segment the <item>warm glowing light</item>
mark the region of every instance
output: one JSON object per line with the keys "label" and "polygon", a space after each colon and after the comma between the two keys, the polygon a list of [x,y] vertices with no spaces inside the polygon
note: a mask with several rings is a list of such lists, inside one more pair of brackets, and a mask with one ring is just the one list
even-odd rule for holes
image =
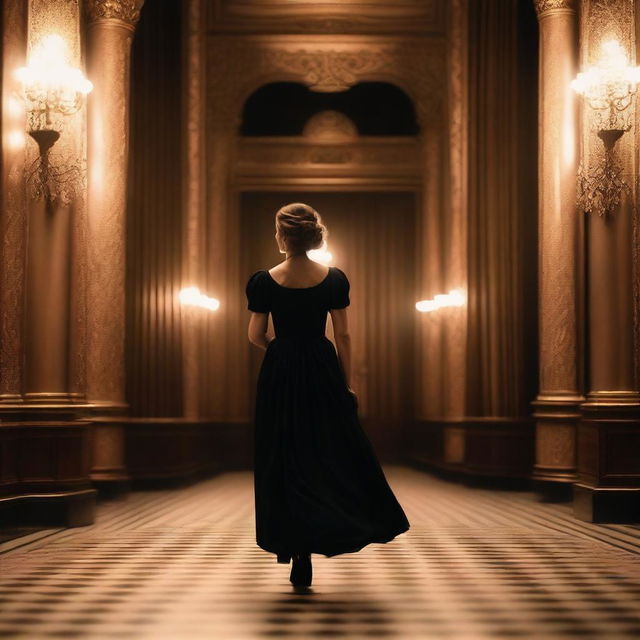
{"label": "warm glowing light", "polygon": [[21,83],[27,100],[32,121],[30,125],[32,129],[58,129],[60,124],[55,122],[55,115],[70,115],[79,109],[83,97],[93,89],[92,83],[86,79],[80,69],[71,67],[68,63],[69,54],[64,39],[55,33],[42,38],[33,49],[30,56],[28,66],[17,69],[15,73],[16,77]]}
{"label": "warm glowing light", "polygon": [[[606,40],[601,47],[601,55],[595,66],[590,67],[580,74],[571,82],[571,86],[578,94],[583,95],[593,109],[598,110],[610,110],[610,120],[615,118],[615,112],[624,111],[629,105],[636,90],[636,86],[640,80],[640,67],[629,66],[627,53],[617,40]],[[610,128],[614,128],[613,124]]]}
{"label": "warm glowing light", "polygon": [[7,143],[9,148],[15,150],[23,148],[26,140],[23,131],[18,130],[14,130],[8,133],[7,139]]}
{"label": "warm glowing light", "polygon": [[326,243],[320,248],[313,250],[308,251],[307,254],[310,259],[323,264],[330,264],[333,260],[333,256],[331,252],[329,252]]}
{"label": "warm glowing light", "polygon": [[443,307],[458,306],[464,306],[466,298],[462,290],[458,289],[453,289],[447,294],[438,294],[432,299],[418,301],[415,306],[418,311],[423,312],[430,312]]}
{"label": "warm glowing light", "polygon": [[24,117],[24,102],[12,96],[8,96],[5,102],[5,107],[8,114],[14,117]]}
{"label": "warm glowing light", "polygon": [[178,295],[180,303],[184,305],[202,307],[214,311],[218,309],[220,305],[219,300],[207,296],[201,293],[198,287],[188,287],[181,290]]}
{"label": "warm glowing light", "polygon": [[65,91],[72,93],[88,94],[93,88],[92,83],[84,77],[81,71],[68,65],[68,53],[66,44],[63,38],[55,33],[42,38],[32,51],[28,66],[17,69],[16,74],[25,87],[33,87],[46,88],[50,90]]}

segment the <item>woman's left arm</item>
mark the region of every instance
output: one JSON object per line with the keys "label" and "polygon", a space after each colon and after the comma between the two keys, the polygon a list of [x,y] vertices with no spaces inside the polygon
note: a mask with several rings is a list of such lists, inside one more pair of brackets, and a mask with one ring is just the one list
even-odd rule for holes
{"label": "woman's left arm", "polygon": [[267,335],[268,323],[268,313],[264,313],[252,312],[249,322],[248,329],[248,338],[251,343],[265,350],[273,338],[273,336]]}

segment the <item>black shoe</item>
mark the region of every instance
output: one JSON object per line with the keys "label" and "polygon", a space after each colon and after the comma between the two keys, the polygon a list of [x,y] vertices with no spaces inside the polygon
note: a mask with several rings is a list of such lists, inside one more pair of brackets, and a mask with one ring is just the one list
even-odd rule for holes
{"label": "black shoe", "polygon": [[285,564],[289,564],[289,563],[291,559],[291,554],[287,553],[280,553],[278,554],[277,555],[277,563]]}
{"label": "black shoe", "polygon": [[312,581],[312,571],[311,554],[293,554],[293,562],[290,577],[290,582],[295,586],[310,586]]}

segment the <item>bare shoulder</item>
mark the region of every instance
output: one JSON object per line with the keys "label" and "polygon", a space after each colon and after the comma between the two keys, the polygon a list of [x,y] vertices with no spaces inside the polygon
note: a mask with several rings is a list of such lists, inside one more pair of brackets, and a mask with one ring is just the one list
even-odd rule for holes
{"label": "bare shoulder", "polygon": [[293,281],[302,280],[314,280],[326,276],[332,269],[320,263],[313,262],[312,264],[298,265],[283,262],[272,267],[267,271],[273,276],[281,276],[284,281],[289,279]]}

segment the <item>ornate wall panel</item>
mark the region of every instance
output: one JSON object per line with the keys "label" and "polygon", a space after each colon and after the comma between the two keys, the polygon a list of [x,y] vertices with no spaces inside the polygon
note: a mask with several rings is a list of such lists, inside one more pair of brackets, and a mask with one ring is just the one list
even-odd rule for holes
{"label": "ornate wall panel", "polygon": [[[27,258],[26,359],[25,391],[29,400],[66,401],[72,391],[76,396],[83,396],[85,367],[84,350],[85,341],[84,268],[85,244],[83,230],[86,207],[85,177],[86,173],[86,111],[82,107],[77,113],[64,117],[64,128],[48,159],[52,174],[73,176],[68,183],[64,177],[50,182],[53,197],[48,205],[38,194],[37,170],[39,153],[34,141],[27,137],[27,165],[25,174],[29,206],[29,250]],[[27,57],[39,45],[42,38],[52,33],[62,35],[67,49],[67,64],[83,69],[80,33],[80,8],[77,0],[30,0],[29,7]],[[77,263],[78,269],[71,269],[72,261]]]}
{"label": "ornate wall panel", "polygon": [[[637,195],[637,152],[635,148],[639,137],[636,99],[635,130],[622,136],[615,146],[614,153],[622,169],[622,178],[631,189],[622,196],[621,205],[605,219],[601,216],[590,215],[586,218],[591,266],[589,281],[591,293],[590,319],[591,363],[589,390],[637,389],[640,384],[638,354],[640,343],[639,307],[640,287],[639,241]],[[631,0],[585,0],[582,5],[580,64],[584,68],[595,64],[600,56],[602,43],[611,39],[617,40],[622,46],[631,64],[636,64],[635,3]],[[582,137],[582,173],[588,173],[602,161],[604,146],[597,134],[594,109],[583,108]],[[633,287],[633,296],[625,295]],[[612,295],[617,288],[621,293]],[[615,281],[618,287],[610,286]],[[636,355],[633,359],[634,344]]]}

